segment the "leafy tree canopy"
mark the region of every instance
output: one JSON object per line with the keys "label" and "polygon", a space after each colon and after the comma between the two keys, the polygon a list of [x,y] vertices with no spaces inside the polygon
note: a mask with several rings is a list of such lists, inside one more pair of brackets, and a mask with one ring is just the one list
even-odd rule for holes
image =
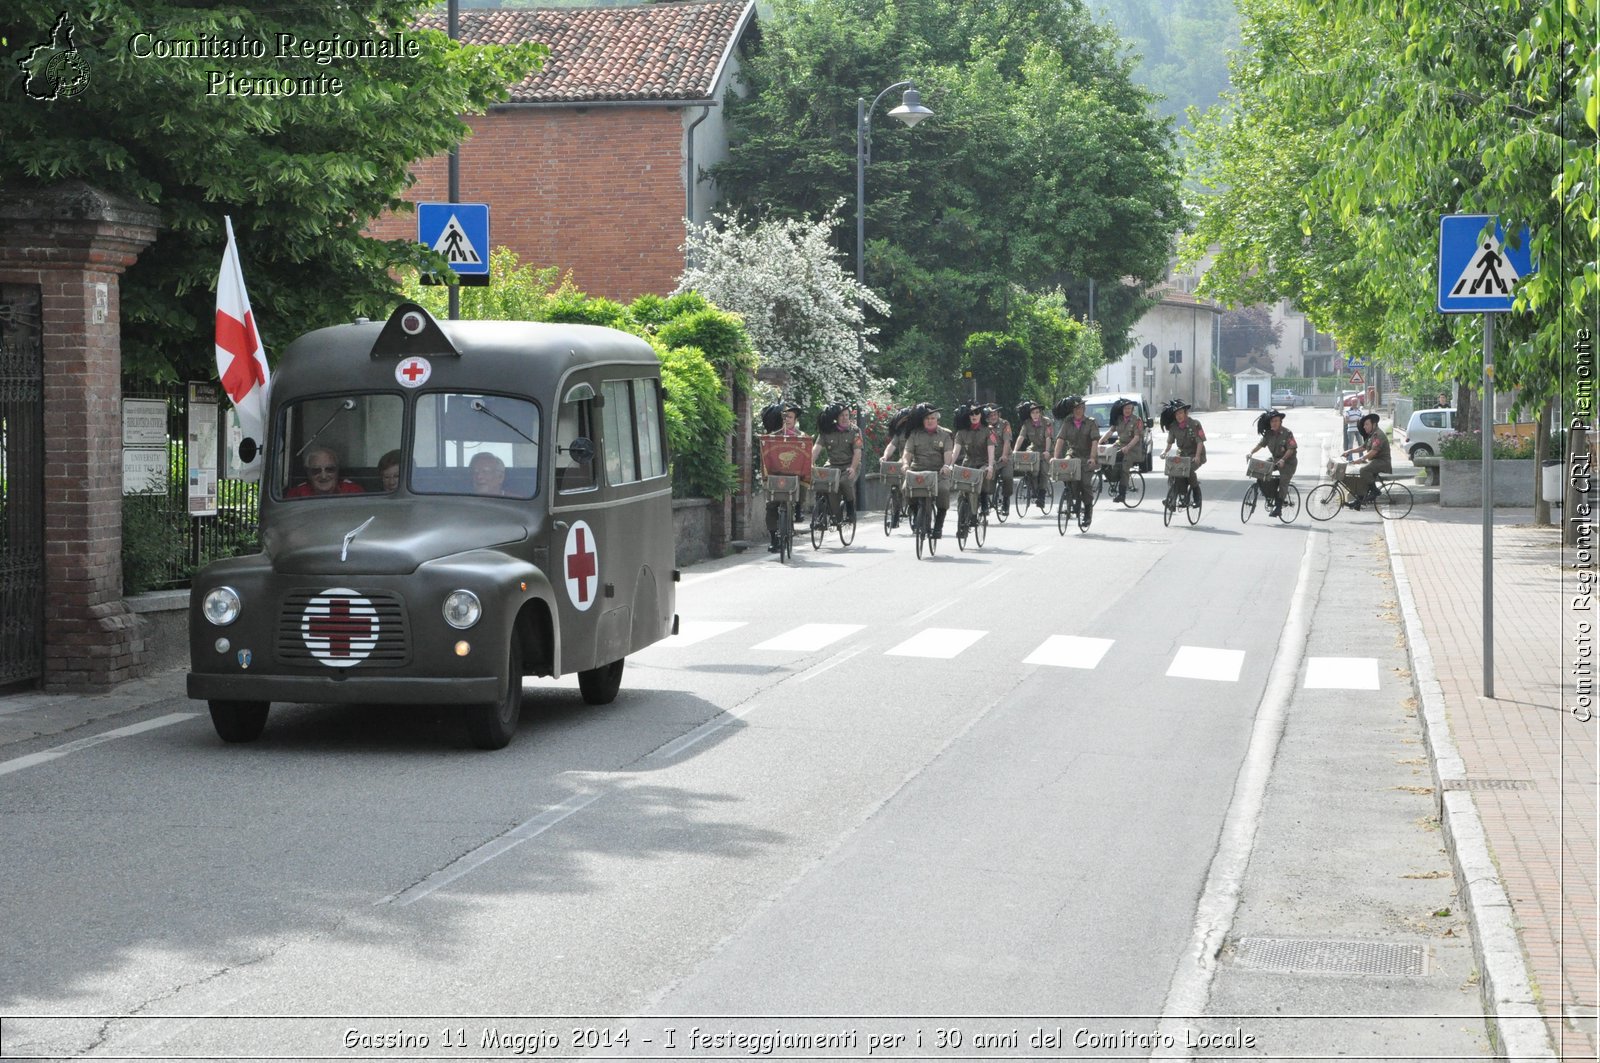
{"label": "leafy tree canopy", "polygon": [[1186,251],[1193,259],[1220,248],[1201,290],[1237,305],[1288,296],[1349,352],[1371,355],[1410,380],[1419,362],[1436,381],[1478,382],[1483,315],[1440,315],[1435,307],[1439,217],[1450,214],[1497,214],[1510,232],[1530,224],[1540,271],[1519,288],[1516,313],[1501,316],[1496,328],[1497,382],[1521,390],[1527,404],[1574,394],[1571,347],[1580,324],[1594,321],[1600,304],[1594,141],[1600,122],[1593,5],[1544,0],[1471,7],[1444,0],[1411,0],[1397,8],[1366,0],[1240,0],[1247,49],[1235,65],[1229,106],[1209,114],[1196,132],[1196,174],[1214,190]]}
{"label": "leafy tree canopy", "polygon": [[[121,281],[124,372],[149,381],[213,377],[214,289],[224,244],[223,216],[232,215],[253,308],[269,350],[312,328],[388,310],[394,299],[390,268],[417,260],[419,248],[407,241],[379,242],[360,233],[383,210],[409,210],[400,198],[412,162],[450,149],[469,131],[459,115],[482,111],[540,63],[544,45],[470,47],[410,26],[427,0],[285,0],[265,6],[206,5],[167,0],[100,0],[72,7],[72,40],[88,76],[82,92],[50,102],[30,98],[19,64],[51,36],[62,5],[42,0],[14,0],[0,19],[0,130],[0,184],[47,184],[72,178],[147,202],[162,213],[162,231]],[[365,58],[317,53],[332,41],[413,43]],[[316,91],[302,92],[300,79],[322,79]],[[173,58],[184,47],[211,57]],[[284,79],[295,82],[296,95],[283,95]],[[280,33],[302,42],[283,50]],[[261,94],[270,82],[280,93]]]}
{"label": "leafy tree canopy", "polygon": [[[1088,313],[1088,279],[1097,279],[1096,312],[1109,354],[1120,354],[1143,307],[1142,292],[1164,276],[1182,212],[1169,125],[1151,111],[1151,94],[1133,84],[1116,34],[1089,18],[1078,0],[1002,0],[979,4],[953,0],[775,0],[760,49],[743,67],[750,94],[729,104],[735,139],[717,177],[735,204],[785,217],[818,216],[840,198],[855,204],[856,105],[898,81],[913,77],[934,117],[909,130],[885,114],[901,101],[892,92],[872,115],[871,159],[866,178],[866,282],[885,297],[893,312],[882,324],[875,373],[907,379],[954,382],[969,334],[1012,331],[1012,291],[1065,289],[1074,315]],[[847,228],[835,238],[854,264],[854,234]]]}

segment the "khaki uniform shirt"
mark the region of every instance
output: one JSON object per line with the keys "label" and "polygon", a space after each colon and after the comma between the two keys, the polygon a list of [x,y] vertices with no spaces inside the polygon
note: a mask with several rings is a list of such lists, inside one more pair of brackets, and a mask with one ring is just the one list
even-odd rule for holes
{"label": "khaki uniform shirt", "polygon": [[1070,418],[1059,423],[1057,427],[1057,438],[1066,444],[1066,452],[1062,457],[1077,457],[1089,463],[1087,467],[1092,470],[1096,457],[1098,440],[1101,434],[1097,423],[1094,418],[1086,417],[1080,422],[1075,424]]}
{"label": "khaki uniform shirt", "polygon": [[987,425],[994,438],[996,461],[998,465],[1008,459],[1013,445],[1013,432],[1011,424],[1003,418],[994,424]]}
{"label": "khaki uniform shirt", "polygon": [[856,451],[861,445],[862,436],[859,428],[853,427],[848,430],[821,433],[819,439],[826,465],[848,468],[852,462]]}
{"label": "khaki uniform shirt", "polygon": [[1117,446],[1125,455],[1127,460],[1139,458],[1142,453],[1142,444],[1138,447],[1134,446],[1135,441],[1142,441],[1144,422],[1134,413],[1127,413],[1115,426],[1117,433]]}
{"label": "khaki uniform shirt", "polygon": [[1049,418],[1042,418],[1037,425],[1030,418],[1023,421],[1021,429],[1016,434],[1016,450],[1035,450],[1048,452],[1053,439],[1052,424]]}
{"label": "khaki uniform shirt", "polygon": [[[975,429],[964,429],[955,433],[954,440],[962,449],[960,464],[969,467],[985,467],[988,463],[988,448],[992,438],[992,434],[988,426],[981,425]],[[997,460],[1000,448],[997,442],[995,446]]]}
{"label": "khaki uniform shirt", "polygon": [[[1179,425],[1175,423],[1168,433],[1167,446],[1171,447],[1175,441],[1180,456],[1195,457],[1200,445],[1206,438],[1201,422],[1190,416],[1185,424]],[[1196,469],[1203,465],[1204,461],[1198,461],[1194,464]]]}
{"label": "khaki uniform shirt", "polygon": [[1364,442],[1367,451],[1375,451],[1374,455],[1368,464],[1377,472],[1392,472],[1390,442],[1381,429],[1375,429],[1372,435],[1366,438]]}
{"label": "khaki uniform shirt", "polygon": [[919,427],[908,436],[903,451],[907,466],[912,471],[937,471],[950,464],[955,442],[953,434],[943,427],[938,427],[931,433]]}

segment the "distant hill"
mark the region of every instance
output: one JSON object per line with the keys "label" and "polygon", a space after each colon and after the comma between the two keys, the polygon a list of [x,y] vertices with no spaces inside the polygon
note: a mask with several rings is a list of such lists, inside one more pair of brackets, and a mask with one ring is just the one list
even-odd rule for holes
{"label": "distant hill", "polygon": [[1092,11],[1110,20],[1127,41],[1131,52],[1141,56],[1135,78],[1165,98],[1160,105],[1161,112],[1176,117],[1182,125],[1187,106],[1203,109],[1215,104],[1229,85],[1228,54],[1240,46],[1239,18],[1232,0],[1086,0]]}

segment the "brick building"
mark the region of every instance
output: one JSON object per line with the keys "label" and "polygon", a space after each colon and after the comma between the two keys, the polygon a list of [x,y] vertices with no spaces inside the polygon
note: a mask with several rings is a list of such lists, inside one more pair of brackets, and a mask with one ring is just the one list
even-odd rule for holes
{"label": "brick building", "polygon": [[[684,217],[703,223],[716,199],[716,188],[702,173],[727,155],[727,133],[721,105],[736,78],[741,53],[757,31],[753,0],[688,0],[629,7],[462,11],[458,37],[468,44],[540,42],[551,48],[542,69],[512,89],[510,100],[468,120],[474,132],[460,147],[460,201],[489,203],[492,245],[511,247],[525,265],[570,269],[578,286],[588,293],[628,302],[642,293],[670,293],[683,269]],[[418,164],[408,199],[447,202],[447,159],[441,155]],[[415,238],[414,216],[385,215],[369,231],[380,239]],[[443,14],[421,20],[428,28],[445,29]]]}

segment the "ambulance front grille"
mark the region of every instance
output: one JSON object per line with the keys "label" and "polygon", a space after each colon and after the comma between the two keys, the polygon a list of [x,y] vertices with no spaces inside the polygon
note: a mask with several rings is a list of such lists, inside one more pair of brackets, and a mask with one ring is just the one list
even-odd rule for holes
{"label": "ambulance front grille", "polygon": [[276,659],[281,665],[343,668],[402,667],[410,662],[410,649],[405,604],[397,595],[380,592],[369,593],[322,590],[291,591],[282,601],[275,645]]}

